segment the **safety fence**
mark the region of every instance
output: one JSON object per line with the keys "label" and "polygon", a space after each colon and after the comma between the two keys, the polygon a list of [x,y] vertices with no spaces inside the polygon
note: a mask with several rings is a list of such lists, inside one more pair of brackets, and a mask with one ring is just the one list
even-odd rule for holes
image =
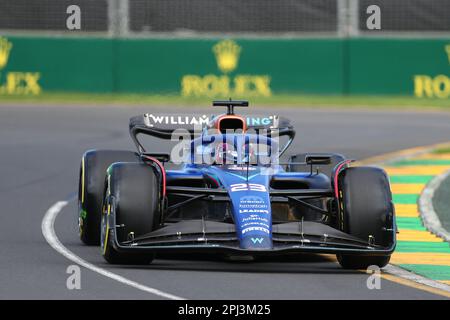
{"label": "safety fence", "polygon": [[[73,35],[74,31],[67,28],[66,20],[73,6],[77,6],[81,17],[80,27],[75,33],[85,35],[107,35],[113,37],[149,37],[160,36],[181,37],[231,34],[235,37],[250,36],[268,36],[272,35],[298,37],[325,35],[329,37],[344,37],[382,35],[409,36],[413,33],[420,33],[424,35],[450,33],[450,1],[445,0],[255,0],[117,0],[1,0],[0,4],[0,33],[8,32],[61,33]],[[372,29],[367,25],[372,14],[378,14],[381,21],[379,27]]]}

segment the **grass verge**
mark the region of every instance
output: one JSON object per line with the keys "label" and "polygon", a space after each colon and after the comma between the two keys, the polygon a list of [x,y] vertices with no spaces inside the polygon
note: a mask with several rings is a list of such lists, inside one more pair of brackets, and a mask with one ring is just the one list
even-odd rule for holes
{"label": "grass verge", "polygon": [[450,154],[450,145],[449,147],[445,147],[436,149],[431,153],[435,154]]}
{"label": "grass verge", "polygon": [[[250,100],[251,105],[272,106],[293,106],[316,107],[344,107],[393,108],[397,109],[444,110],[450,110],[450,104],[448,99],[423,99],[411,97],[397,96],[350,96],[328,95],[289,95],[279,94],[271,97],[247,97],[246,99]],[[0,95],[0,104],[17,103],[39,103],[62,104],[78,103],[85,104],[116,104],[139,105],[162,105],[185,106],[209,106],[213,98],[205,97],[192,97],[188,98],[175,95],[122,94],[113,94],[107,93],[103,94],[83,93],[60,93],[43,93],[37,96],[26,96]]]}

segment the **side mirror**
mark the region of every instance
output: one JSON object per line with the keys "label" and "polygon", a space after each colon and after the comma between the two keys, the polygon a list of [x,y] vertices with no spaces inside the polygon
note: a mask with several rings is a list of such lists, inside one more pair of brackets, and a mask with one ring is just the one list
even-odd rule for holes
{"label": "side mirror", "polygon": [[331,163],[331,157],[329,156],[320,156],[316,155],[312,156],[307,155],[305,158],[305,160],[306,164],[311,165],[327,165]]}

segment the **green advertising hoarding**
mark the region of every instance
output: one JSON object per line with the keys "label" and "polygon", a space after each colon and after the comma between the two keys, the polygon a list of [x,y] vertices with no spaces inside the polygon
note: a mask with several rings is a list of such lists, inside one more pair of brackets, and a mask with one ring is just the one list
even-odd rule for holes
{"label": "green advertising hoarding", "polygon": [[419,98],[450,98],[450,40],[436,39],[358,39],[349,41],[349,65],[346,71],[349,83],[349,94],[390,94],[415,96]]}
{"label": "green advertising hoarding", "polygon": [[338,40],[305,40],[299,41],[283,40],[133,40],[123,40],[118,42],[118,67],[117,92],[130,92],[173,93],[188,96],[231,96],[236,97],[255,96],[269,96],[275,93],[327,93],[338,94],[342,92],[343,67],[341,62],[343,58],[342,42]]}
{"label": "green advertising hoarding", "polygon": [[18,37],[0,37],[0,94],[18,95],[23,94],[38,94],[43,91],[107,92],[113,91],[114,71],[112,41],[105,39],[65,38],[44,38],[32,37],[28,38]]}
{"label": "green advertising hoarding", "polygon": [[47,37],[4,37],[0,38],[0,95],[39,94],[43,92],[144,93],[196,96],[246,98],[254,96],[269,96],[279,94],[361,94],[406,95],[421,98],[438,98],[447,99],[450,95],[450,40],[442,39],[417,40],[413,39],[185,39],[110,39]]}

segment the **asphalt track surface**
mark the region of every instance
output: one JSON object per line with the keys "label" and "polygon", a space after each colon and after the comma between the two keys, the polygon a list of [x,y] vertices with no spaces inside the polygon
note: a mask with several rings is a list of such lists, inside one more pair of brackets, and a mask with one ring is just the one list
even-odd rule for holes
{"label": "asphalt track surface", "polygon": [[[1,251],[0,258],[0,299],[161,299],[162,297],[125,285],[87,269],[81,268],[81,290],[66,289],[67,267],[73,263],[49,246],[41,233],[41,223],[45,213],[55,202],[73,197],[76,191],[80,157],[86,149],[95,148],[134,149],[128,134],[128,120],[130,116],[146,112],[185,113],[187,109],[163,107],[52,106],[34,106],[2,105],[0,109],[0,190],[1,215],[0,232]],[[146,286],[188,299],[442,299],[443,297],[383,279],[380,290],[368,290],[366,284],[367,274],[342,270],[337,264],[321,256],[303,256],[293,259],[282,259],[257,262],[231,262],[215,259],[204,260],[158,259],[148,266],[112,266],[103,261],[98,248],[83,246],[78,239],[76,204],[72,201],[59,214],[55,222],[56,235],[64,246],[89,263]],[[254,113],[263,114],[277,113],[291,118],[297,129],[296,141],[289,152],[339,152],[353,158],[360,159],[396,150],[450,140],[450,113],[442,113],[355,111],[263,108]],[[165,144],[153,142],[154,151],[169,150]],[[196,112],[210,114],[212,110],[202,108]]]}

